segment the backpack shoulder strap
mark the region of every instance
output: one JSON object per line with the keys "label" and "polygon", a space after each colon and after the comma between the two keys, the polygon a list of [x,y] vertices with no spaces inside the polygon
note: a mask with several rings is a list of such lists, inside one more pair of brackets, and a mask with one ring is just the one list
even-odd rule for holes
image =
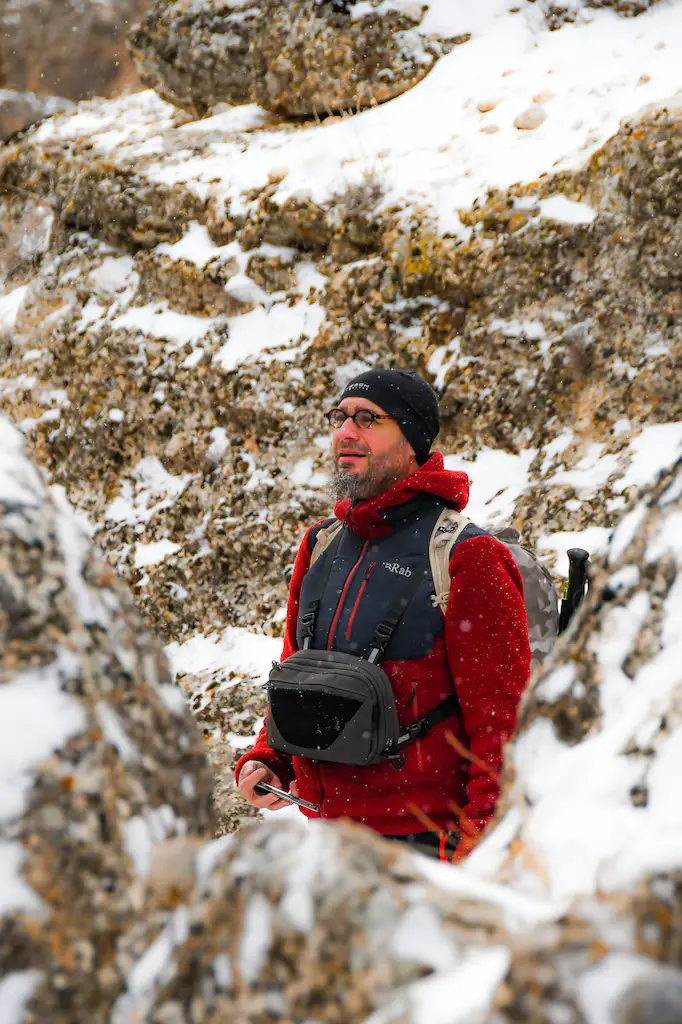
{"label": "backpack shoulder strap", "polygon": [[448,602],[450,587],[449,562],[452,551],[464,530],[471,525],[472,521],[452,508],[444,508],[437,521],[432,532],[429,547],[429,557],[435,592],[432,601],[434,605],[444,611]]}
{"label": "backpack shoulder strap", "polygon": [[316,535],[314,545],[312,549],[310,561],[311,568],[338,534],[343,527],[343,521],[336,519],[331,519],[327,521],[327,525],[322,525]]}

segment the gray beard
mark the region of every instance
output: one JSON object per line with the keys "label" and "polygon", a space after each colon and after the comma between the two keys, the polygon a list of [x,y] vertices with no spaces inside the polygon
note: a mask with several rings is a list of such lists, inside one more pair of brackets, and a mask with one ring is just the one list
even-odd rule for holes
{"label": "gray beard", "polygon": [[337,470],[332,474],[329,484],[329,489],[334,500],[346,498],[355,499],[369,499],[374,498],[386,491],[405,475],[392,468],[387,470],[378,465],[374,470],[370,469],[368,473],[361,476],[351,473]]}
{"label": "gray beard", "polygon": [[329,482],[329,489],[332,499],[335,500],[346,498],[354,499],[364,497],[363,491],[367,480],[359,478],[353,474],[336,470],[332,475]]}

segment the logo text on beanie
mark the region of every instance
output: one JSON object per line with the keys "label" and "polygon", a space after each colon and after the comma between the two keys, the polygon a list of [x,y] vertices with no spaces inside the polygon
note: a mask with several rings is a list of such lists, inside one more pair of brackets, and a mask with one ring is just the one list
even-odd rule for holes
{"label": "logo text on beanie", "polygon": [[355,382],[357,383],[352,383],[347,386],[346,390],[349,391],[354,389],[369,390],[369,385],[363,382]]}

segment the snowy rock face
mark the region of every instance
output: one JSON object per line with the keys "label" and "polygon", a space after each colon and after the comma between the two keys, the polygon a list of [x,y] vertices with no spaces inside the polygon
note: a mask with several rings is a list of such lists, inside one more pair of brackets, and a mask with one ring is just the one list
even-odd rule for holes
{"label": "snowy rock face", "polygon": [[201,114],[221,101],[238,104],[255,101],[268,110],[287,116],[306,116],[348,112],[387,101],[415,85],[452,44],[433,36],[421,36],[417,30],[425,9],[415,4],[396,9],[378,3],[357,5],[368,10],[363,17],[354,17],[354,7],[313,0],[262,0],[253,4],[224,0],[220,4],[182,0],[169,3],[158,1],[131,34],[131,48],[142,80],[169,101]]}
{"label": "snowy rock face", "polygon": [[[246,201],[235,190],[230,201],[174,177],[190,158],[217,174],[240,159],[224,146],[255,144],[264,133],[229,129],[233,114],[177,125],[175,109],[146,93],[84,110],[7,148],[0,173],[5,184],[38,193],[38,200],[12,191],[1,205],[7,248],[1,404],[29,433],[37,457],[100,528],[99,541],[131,584],[161,637],[177,640],[215,622],[280,630],[288,570],[305,526],[327,514],[324,408],[338,391],[344,374],[381,358],[428,372],[442,391],[441,451],[474,454],[479,447],[524,449],[526,488],[516,521],[532,544],[548,533],[598,528],[605,535],[627,503],[628,488],[645,481],[646,446],[634,441],[642,429],[658,431],[665,465],[678,438],[680,326],[678,304],[680,113],[672,103],[628,123],[582,170],[488,195],[460,215],[470,236],[463,243],[441,236],[430,218],[416,210],[397,221],[380,209],[382,182],[369,180],[323,202],[297,190],[282,199],[288,168],[276,165],[269,184]],[[250,106],[239,115],[259,118]]]}
{"label": "snowy rock face", "polygon": [[2,918],[0,1012],[2,1021],[37,1020],[101,1021],[122,987],[127,965],[114,959],[115,941],[141,910],[154,849],[172,837],[210,834],[212,826],[211,780],[199,737],[188,716],[181,692],[171,682],[165,660],[114,573],[98,554],[59,490],[49,494],[38,471],[27,461],[18,432],[2,416],[0,428],[0,912]]}
{"label": "snowy rock face", "polygon": [[[604,565],[592,583],[590,597],[565,642],[561,643],[524,701],[508,764],[510,779],[503,796],[504,819],[479,853],[494,858],[496,843],[503,834],[507,859],[499,877],[533,893],[559,900],[580,900],[583,911],[602,932],[602,940],[611,947],[630,933],[613,925],[621,915],[633,916],[635,951],[671,962],[678,960],[680,904],[679,875],[682,864],[682,800],[677,782],[682,735],[682,463],[680,459],[624,516],[611,537]],[[587,903],[598,891],[611,910]]]}
{"label": "snowy rock face", "polygon": [[95,95],[110,95],[134,83],[135,77],[131,61],[125,49],[125,34],[130,24],[147,6],[146,0],[21,0],[4,0],[0,7],[0,69],[3,88],[22,92],[31,91],[42,96],[60,97],[75,101]]}

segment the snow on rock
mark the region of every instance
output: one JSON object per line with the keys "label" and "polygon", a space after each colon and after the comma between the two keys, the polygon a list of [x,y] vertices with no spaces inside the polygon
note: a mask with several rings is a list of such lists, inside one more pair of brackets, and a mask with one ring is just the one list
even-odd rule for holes
{"label": "snow on rock", "polygon": [[679,913],[676,879],[682,863],[682,810],[677,782],[682,735],[678,709],[682,687],[682,545],[682,462],[681,458],[648,488],[613,533],[600,571],[591,582],[589,598],[564,642],[559,644],[525,699],[509,760],[500,823],[470,859],[467,870],[488,874],[504,861],[496,875],[519,890],[581,908],[611,950],[644,952],[664,960],[674,959],[675,940],[663,920]]}
{"label": "snow on rock", "polygon": [[[352,117],[329,119],[321,125],[293,126],[224,122],[225,113],[189,124],[178,123],[171,108],[150,90],[104,104],[81,106],[74,116],[55,120],[39,129],[38,138],[79,138],[127,163],[157,183],[183,184],[190,193],[229,206],[233,216],[244,210],[243,194],[268,187],[280,206],[306,189],[315,203],[326,203],[333,195],[374,175],[380,179],[389,203],[427,203],[436,213],[441,231],[464,233],[459,214],[490,188],[506,188],[518,181],[531,181],[553,170],[576,169],[618,129],[619,122],[649,103],[664,101],[679,89],[676,49],[665,42],[679,35],[679,4],[668,3],[653,7],[638,19],[620,19],[608,10],[591,11],[592,21],[549,33],[533,4],[523,4],[511,12],[507,3],[492,1],[486,4],[440,4],[440,26],[432,29],[426,13],[427,30],[471,39],[440,60],[432,73],[398,99]],[[203,22],[208,37],[215,5],[179,3],[158,6],[160,15]],[[546,96],[550,90],[555,97],[542,103],[547,118],[534,132],[518,131],[512,122],[534,97]],[[200,93],[216,64],[186,59],[178,72],[196,75]],[[223,10],[224,24],[262,17],[262,8],[250,4],[246,10]],[[195,45],[193,35],[180,33],[168,59]],[[492,95],[498,100],[494,112],[481,113],[477,104]],[[210,45],[225,47],[230,35],[213,33]],[[320,17],[332,18],[330,4],[319,5]],[[238,65],[225,58],[225,75],[233,74]],[[485,134],[493,119],[498,132]],[[405,17],[404,9],[385,16]],[[291,4],[281,4],[284,17]]]}
{"label": "snow on rock", "polygon": [[[196,861],[199,881],[197,899],[189,904],[188,923],[192,938],[174,936],[166,953],[165,970],[141,993],[129,989],[118,1004],[126,1019],[163,1020],[173,1005],[191,1003],[196,1022],[225,1018],[254,1023],[265,1010],[286,1020],[360,1024],[380,1006],[393,1011],[370,1018],[376,1024],[397,1021],[431,1022],[474,1021],[473,1010],[487,1014],[511,958],[504,944],[507,934],[498,908],[479,898],[473,885],[463,901],[426,882],[417,865],[403,849],[383,843],[367,831],[354,826],[272,822],[202,851]],[[392,1006],[396,991],[413,984],[418,1014],[405,1016],[405,998],[397,1013]],[[452,997],[472,975],[479,980],[470,1000]],[[153,940],[145,946],[138,938],[140,963],[152,948]],[[426,975],[438,982],[428,990],[420,980]]]}
{"label": "snow on rock", "polygon": [[[631,118],[599,150],[589,132],[615,129],[619,116],[671,91],[677,68],[660,38],[674,36],[682,5],[662,4],[634,20],[595,10],[593,20],[550,33],[528,4],[515,14],[497,1],[489,6],[433,4],[427,14],[452,19],[452,32],[472,35],[405,96],[351,118],[293,127],[256,116],[252,103],[191,122],[149,91],[106,103],[92,103],[31,133],[0,158],[0,177],[9,185],[58,195],[52,243],[9,277],[7,315],[0,375],[0,404],[19,421],[41,463],[94,524],[96,535],[165,642],[235,626],[281,635],[288,576],[305,526],[330,513],[323,487],[330,468],[323,413],[336,398],[343,376],[385,360],[430,374],[440,391],[443,429],[437,443],[451,464],[473,473],[471,515],[483,523],[511,520],[562,576],[566,549],[577,540],[597,556],[636,488],[671,459],[679,429],[678,198],[680,115],[674,102]],[[550,115],[537,131],[518,139],[512,117],[537,96]],[[479,131],[483,119],[503,113],[510,129],[503,155],[487,150]],[[29,199],[11,189],[0,202],[4,223],[18,220]],[[585,118],[567,162],[562,164],[568,117]],[[230,731],[244,740],[262,711],[249,698],[249,723]],[[631,86],[624,69],[641,65],[651,86]],[[442,234],[445,213],[457,215],[452,237]],[[144,551],[161,552],[176,544],[172,557],[149,561]],[[490,96],[500,102],[485,114],[477,105]],[[401,177],[414,159],[419,181]],[[547,133],[560,106],[557,135]],[[506,188],[522,172],[531,178]],[[560,175],[545,173],[559,160]]]}
{"label": "snow on rock", "polygon": [[540,215],[551,220],[571,224],[590,224],[598,214],[585,203],[573,201],[562,195],[557,195],[540,202]]}
{"label": "snow on rock", "polygon": [[[164,693],[171,683],[165,659],[145,628],[127,593],[84,532],[57,488],[51,493],[24,453],[21,434],[0,416],[0,915],[2,919],[0,1017],[7,1022],[34,1019],[57,1020],[66,1012],[70,1022],[103,1019],[121,984],[111,965],[112,945],[140,910],[142,880],[135,868],[141,864],[128,844],[129,824],[140,821],[139,835],[149,849],[176,835],[208,833],[212,825],[211,782],[200,740],[186,714],[168,711]],[[192,779],[191,798],[181,784],[184,776]]]}

